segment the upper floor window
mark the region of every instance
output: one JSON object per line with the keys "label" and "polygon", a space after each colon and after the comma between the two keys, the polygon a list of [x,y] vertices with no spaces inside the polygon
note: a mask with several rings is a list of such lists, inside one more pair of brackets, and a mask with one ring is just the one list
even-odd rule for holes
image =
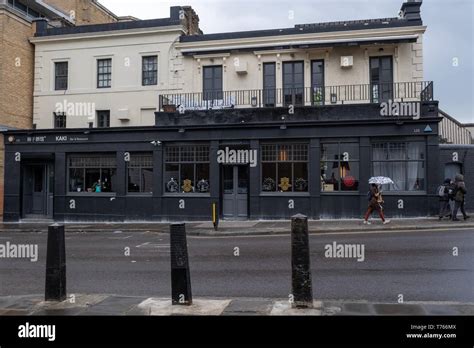
{"label": "upper floor window", "polygon": [[55,65],[55,90],[67,90],[68,88],[68,62],[56,62]]}
{"label": "upper floor window", "polygon": [[66,113],[54,113],[54,128],[66,128],[67,123],[66,122],[67,118]]}
{"label": "upper floor window", "polygon": [[17,0],[8,0],[8,4],[16,9],[21,11],[31,18],[36,18],[43,17],[40,13],[34,10],[28,6],[24,5],[21,1]]}
{"label": "upper floor window", "polygon": [[325,85],[324,64],[324,60],[315,60],[311,62],[311,71],[312,75],[311,79],[312,89],[311,94],[312,92],[312,105],[323,105],[325,101]]}
{"label": "upper floor window", "polygon": [[203,68],[203,100],[209,101],[210,100],[219,100],[223,99],[223,73],[222,66],[207,66]]}
{"label": "upper floor window", "polygon": [[370,57],[370,74],[371,94],[371,98],[373,103],[379,103],[393,99],[393,67],[392,56],[384,56],[380,57]]}
{"label": "upper floor window", "polygon": [[263,68],[263,95],[264,103],[265,107],[274,107],[276,103],[276,63],[264,63]]}
{"label": "upper floor window", "polygon": [[109,88],[111,87],[112,77],[112,59],[99,59],[97,62],[97,87],[100,88]]}
{"label": "upper floor window", "polygon": [[110,110],[104,110],[102,111],[97,111],[97,127],[100,128],[109,128],[110,126]]}
{"label": "upper floor window", "polygon": [[157,82],[158,76],[158,57],[156,56],[148,56],[142,58],[142,85],[144,86],[153,85],[157,85],[158,81]]}
{"label": "upper floor window", "polygon": [[283,88],[284,100],[285,106],[292,105],[303,105],[304,101],[304,62],[283,62]]}

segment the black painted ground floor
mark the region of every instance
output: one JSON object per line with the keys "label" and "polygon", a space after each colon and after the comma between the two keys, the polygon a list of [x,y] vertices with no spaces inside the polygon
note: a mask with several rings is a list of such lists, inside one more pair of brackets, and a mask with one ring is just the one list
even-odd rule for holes
{"label": "black painted ground floor", "polygon": [[[398,123],[391,122],[317,123],[296,124],[286,127],[275,125],[208,126],[183,128],[170,126],[162,127],[108,129],[12,131],[5,135],[5,221],[17,221],[29,218],[50,218],[60,221],[150,221],[211,220],[211,205],[216,202],[220,217],[228,220],[251,219],[286,219],[299,212],[313,218],[361,218],[367,207],[368,179],[373,176],[389,176],[395,184],[383,186],[386,215],[390,217],[418,217],[436,214],[438,207],[437,187],[448,174],[464,173],[473,178],[474,151],[471,147],[439,146],[437,133],[438,118]],[[468,201],[468,208],[474,208]]]}

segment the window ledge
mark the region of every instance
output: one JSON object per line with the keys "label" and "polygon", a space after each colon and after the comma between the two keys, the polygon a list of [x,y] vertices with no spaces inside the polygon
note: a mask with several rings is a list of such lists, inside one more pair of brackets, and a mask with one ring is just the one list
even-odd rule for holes
{"label": "window ledge", "polygon": [[381,192],[383,196],[395,196],[406,195],[419,196],[423,196],[427,195],[427,191],[407,191],[385,192],[383,191]]}
{"label": "window ledge", "polygon": [[153,193],[127,193],[126,196],[129,197],[153,197]]}
{"label": "window ledge", "polygon": [[303,197],[310,197],[310,194],[307,192],[266,192],[264,193],[260,193],[259,197],[272,197],[279,196],[288,197],[292,196]]}
{"label": "window ledge", "polygon": [[360,192],[358,191],[352,191],[354,192],[348,191],[339,191],[329,192],[325,191],[320,193],[322,194],[320,195],[347,195],[356,196],[360,195]]}
{"label": "window ledge", "polygon": [[68,195],[66,196],[81,197],[86,197],[90,196],[97,197],[117,197],[117,193],[106,193],[88,192],[70,192],[66,194]]}
{"label": "window ledge", "polygon": [[174,194],[170,193],[167,193],[163,195],[163,198],[188,198],[186,197],[195,198],[209,198],[211,197],[210,193],[178,193]]}

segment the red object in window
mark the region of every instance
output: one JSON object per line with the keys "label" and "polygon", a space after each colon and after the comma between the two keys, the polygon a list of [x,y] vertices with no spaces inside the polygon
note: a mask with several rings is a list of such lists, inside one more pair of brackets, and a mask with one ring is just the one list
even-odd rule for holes
{"label": "red object in window", "polygon": [[356,181],[354,177],[350,176],[347,176],[343,178],[343,182],[346,187],[352,187],[354,186]]}

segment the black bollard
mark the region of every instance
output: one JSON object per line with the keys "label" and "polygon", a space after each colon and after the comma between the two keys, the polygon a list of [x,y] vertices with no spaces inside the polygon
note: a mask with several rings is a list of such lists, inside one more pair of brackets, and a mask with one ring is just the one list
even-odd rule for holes
{"label": "black bollard", "polygon": [[66,264],[65,241],[65,229],[64,225],[55,224],[48,227],[47,255],[46,270],[45,301],[64,301],[66,298]]}
{"label": "black bollard", "polygon": [[184,222],[179,224],[172,224],[170,227],[170,237],[171,261],[172,305],[185,305],[189,306],[192,305],[192,296],[188,255],[186,233]]}
{"label": "black bollard", "polygon": [[291,225],[292,235],[291,239],[292,243],[292,283],[293,307],[300,308],[313,308],[312,282],[310,260],[309,240],[308,233],[308,218],[303,215],[299,214],[292,217]]}

